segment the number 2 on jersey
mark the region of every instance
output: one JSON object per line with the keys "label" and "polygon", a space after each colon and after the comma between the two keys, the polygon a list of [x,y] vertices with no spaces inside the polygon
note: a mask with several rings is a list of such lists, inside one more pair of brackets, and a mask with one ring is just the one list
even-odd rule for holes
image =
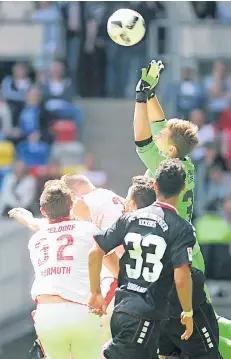
{"label": "number 2 on jersey", "polygon": [[[142,276],[145,281],[149,282],[153,282],[157,281],[160,276],[163,266],[161,259],[163,258],[167,245],[165,241],[162,237],[155,235],[149,234],[143,237],[139,234],[135,233],[128,233],[124,239],[127,246],[129,242],[132,244],[133,249],[129,250],[129,254],[131,259],[135,260],[135,268],[131,268],[131,264],[126,264],[126,271],[129,278],[137,279]],[[149,247],[154,244],[155,250],[151,251]],[[146,257],[147,258],[143,259],[143,253],[146,252]],[[147,266],[147,264],[151,264],[151,269]],[[148,252],[144,251],[144,247],[147,248]],[[144,263],[145,260],[146,266]]]}
{"label": "number 2 on jersey", "polygon": [[[70,256],[64,255],[64,252],[67,247],[73,245],[74,240],[72,236],[68,234],[64,235],[62,235],[57,238],[57,241],[60,242],[66,240],[66,243],[59,246],[57,252],[57,259],[58,261],[67,260],[73,260],[73,256]],[[44,239],[41,239],[36,243],[35,248],[40,250],[40,253],[43,253],[41,258],[38,259],[38,265],[40,266],[44,264],[48,261],[49,257],[49,246],[47,242],[47,238],[42,238]]]}

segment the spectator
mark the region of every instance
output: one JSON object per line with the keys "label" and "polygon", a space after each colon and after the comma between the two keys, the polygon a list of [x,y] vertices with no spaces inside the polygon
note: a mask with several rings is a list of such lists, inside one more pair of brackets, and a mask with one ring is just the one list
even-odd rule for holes
{"label": "spectator", "polygon": [[187,119],[192,111],[196,109],[202,109],[205,103],[205,98],[203,88],[201,84],[196,80],[196,76],[195,72],[192,68],[186,67],[181,70],[181,80],[168,89],[167,96],[167,100],[174,101],[176,105],[177,116],[181,118]]}
{"label": "spectator", "polygon": [[213,125],[209,124],[206,124],[204,111],[197,109],[195,110],[194,110],[190,113],[189,120],[198,126],[199,131],[198,132],[198,137],[199,143],[197,147],[193,152],[192,155],[192,159],[196,162],[200,161],[204,156],[205,154],[205,149],[204,145],[207,143],[210,143],[216,140],[216,131]]}
{"label": "spectator", "polygon": [[40,126],[40,108],[41,96],[39,90],[35,88],[32,88],[27,92],[26,97],[26,102],[24,107],[20,115],[19,120],[19,127],[22,134],[22,135],[26,136],[35,131],[39,130]]}
{"label": "spectator", "polygon": [[0,195],[0,216],[6,216],[9,210],[14,207],[22,207],[31,210],[35,199],[36,182],[34,178],[28,174],[28,171],[23,162],[17,161],[14,165],[13,172],[7,175],[6,176],[3,181],[1,194]]}
{"label": "spectator", "polygon": [[85,69],[84,73],[91,72],[90,79],[89,77],[87,82],[86,79],[83,79],[83,94],[90,97],[97,96],[105,96],[106,54],[106,41],[108,37],[106,30],[107,25],[106,22],[109,16],[108,11],[109,6],[107,2],[86,2],[85,7],[86,28],[86,32],[84,48],[84,61],[83,65]]}
{"label": "spectator", "polygon": [[60,7],[63,18],[66,35],[66,49],[67,63],[69,74],[72,80],[75,93],[80,94],[79,84],[78,73],[80,62],[82,45],[83,43],[85,22],[84,21],[85,16],[84,9],[88,4],[82,1],[66,2],[59,1],[61,2],[57,2],[58,6]]}
{"label": "spectator", "polygon": [[3,140],[13,134],[12,119],[11,113],[10,109],[8,105],[0,95],[0,140]]}
{"label": "spectator", "polygon": [[35,166],[42,166],[47,164],[49,159],[50,148],[48,144],[40,140],[40,135],[39,131],[35,131],[35,132],[30,133],[26,141],[20,142],[16,149],[16,151],[17,157],[24,162],[26,166],[30,167]]}
{"label": "spectator", "polygon": [[38,1],[38,9],[33,13],[32,18],[34,21],[43,25],[44,34],[43,35],[43,39],[42,54],[40,59],[38,59],[39,63],[39,67],[42,67],[45,71],[49,68],[54,58],[55,54],[57,55],[57,50],[58,52],[61,36],[61,16],[55,2],[47,1]]}
{"label": "spectator", "polygon": [[231,176],[229,173],[225,172],[226,167],[225,169],[221,164],[215,164],[210,168],[209,173],[209,177],[207,190],[207,194],[205,203],[209,203],[215,200],[222,204],[225,197],[227,196],[231,189]]}
{"label": "spectator", "polygon": [[206,78],[204,84],[208,99],[208,103],[207,105],[209,113],[209,122],[216,123],[222,111],[228,108],[231,98],[231,77],[228,76],[225,63],[219,60],[214,63],[212,75]]}
{"label": "spectator", "polygon": [[197,167],[196,175],[195,198],[195,208],[194,206],[196,216],[200,216],[204,211],[208,202],[208,189],[210,177],[210,169],[217,167],[222,169],[222,172],[226,173],[228,169],[227,163],[220,153],[218,143],[214,142],[212,143],[207,143],[205,146],[205,151],[203,161],[200,162]]}
{"label": "spectator", "polygon": [[33,132],[40,131],[43,138],[45,140],[49,143],[51,140],[49,114],[45,111],[41,105],[41,93],[38,87],[31,87],[26,96],[26,102],[24,107],[20,115],[19,120],[19,128],[21,136],[24,139]]}
{"label": "spectator", "polygon": [[58,118],[63,119],[70,118],[75,121],[78,128],[79,132],[81,132],[83,124],[83,114],[81,108],[78,107],[72,104],[73,94],[73,90],[71,80],[65,76],[65,68],[63,62],[57,61],[51,66],[48,80],[42,88],[44,97],[44,105],[46,110],[51,113],[54,119]]}
{"label": "spectator", "polygon": [[216,19],[217,15],[217,3],[219,3],[219,0],[218,2],[216,1],[191,1],[191,4],[194,10],[196,15],[199,19],[203,19],[208,18]]}
{"label": "spectator", "polygon": [[26,94],[29,89],[31,85],[31,81],[28,75],[28,69],[26,65],[22,63],[16,63],[13,68],[12,75],[5,77],[2,82],[2,94],[3,98],[7,101],[11,111],[13,120],[13,125],[14,127],[18,125],[18,117],[24,105],[25,99]]}
{"label": "spectator", "polygon": [[216,2],[217,10],[217,15],[219,23],[224,24],[226,25],[231,23],[231,5],[230,1],[218,1]]}
{"label": "spectator", "polygon": [[220,116],[216,126],[219,132],[220,132],[221,144],[221,151],[224,156],[227,160],[230,171],[231,169],[231,107],[229,106]]}

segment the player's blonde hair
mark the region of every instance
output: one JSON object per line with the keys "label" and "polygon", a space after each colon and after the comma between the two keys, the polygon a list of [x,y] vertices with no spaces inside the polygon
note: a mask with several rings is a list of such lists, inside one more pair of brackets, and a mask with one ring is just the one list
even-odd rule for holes
{"label": "player's blonde hair", "polygon": [[170,119],[167,123],[167,128],[169,129],[170,133],[170,139],[172,143],[176,148],[177,150],[177,154],[180,159],[182,159],[187,155],[197,146],[198,142],[198,136],[197,138],[198,131],[198,127],[194,124],[192,122],[175,118],[174,119]]}
{"label": "player's blonde hair", "polygon": [[73,184],[77,184],[81,186],[84,185],[89,184],[91,183],[89,179],[85,176],[84,175],[70,174],[66,174],[61,177],[61,183],[65,185],[66,186],[71,189],[71,187]]}

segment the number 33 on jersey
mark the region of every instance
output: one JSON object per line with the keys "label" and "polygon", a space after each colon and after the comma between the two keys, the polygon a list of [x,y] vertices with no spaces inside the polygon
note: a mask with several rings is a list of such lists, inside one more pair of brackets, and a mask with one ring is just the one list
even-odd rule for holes
{"label": "number 33 on jersey", "polygon": [[158,202],[148,207],[123,216],[107,231],[98,233],[94,238],[103,251],[107,253],[119,245],[124,245],[125,252],[120,261],[120,271],[118,281],[118,285],[125,290],[134,291],[144,293],[151,287],[155,298],[160,289],[162,293],[171,289],[174,281],[173,276],[173,268],[179,267],[185,264],[190,264],[192,259],[189,255],[189,250],[195,245],[195,237],[193,228],[191,224],[180,217],[176,212],[174,207]]}

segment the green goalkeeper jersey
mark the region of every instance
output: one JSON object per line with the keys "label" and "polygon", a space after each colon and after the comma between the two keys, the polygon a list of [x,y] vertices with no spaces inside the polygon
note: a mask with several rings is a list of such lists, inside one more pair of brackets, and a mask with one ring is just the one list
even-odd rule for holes
{"label": "green goalkeeper jersey", "polygon": [[[194,185],[195,187],[194,178],[194,174],[195,170],[190,158],[187,156],[182,162],[186,174],[185,189],[181,193],[179,197],[177,208],[179,215],[186,220],[191,222],[193,210],[194,196]],[[159,166],[162,161],[167,157],[160,153],[154,141],[142,147],[137,147],[137,152],[140,158],[147,168],[146,175],[150,177],[154,177],[155,173]],[[162,121],[158,122],[152,122],[151,125],[152,136],[156,136],[164,129],[166,125],[166,121]],[[197,243],[193,250],[193,254],[196,254],[201,249]]]}

